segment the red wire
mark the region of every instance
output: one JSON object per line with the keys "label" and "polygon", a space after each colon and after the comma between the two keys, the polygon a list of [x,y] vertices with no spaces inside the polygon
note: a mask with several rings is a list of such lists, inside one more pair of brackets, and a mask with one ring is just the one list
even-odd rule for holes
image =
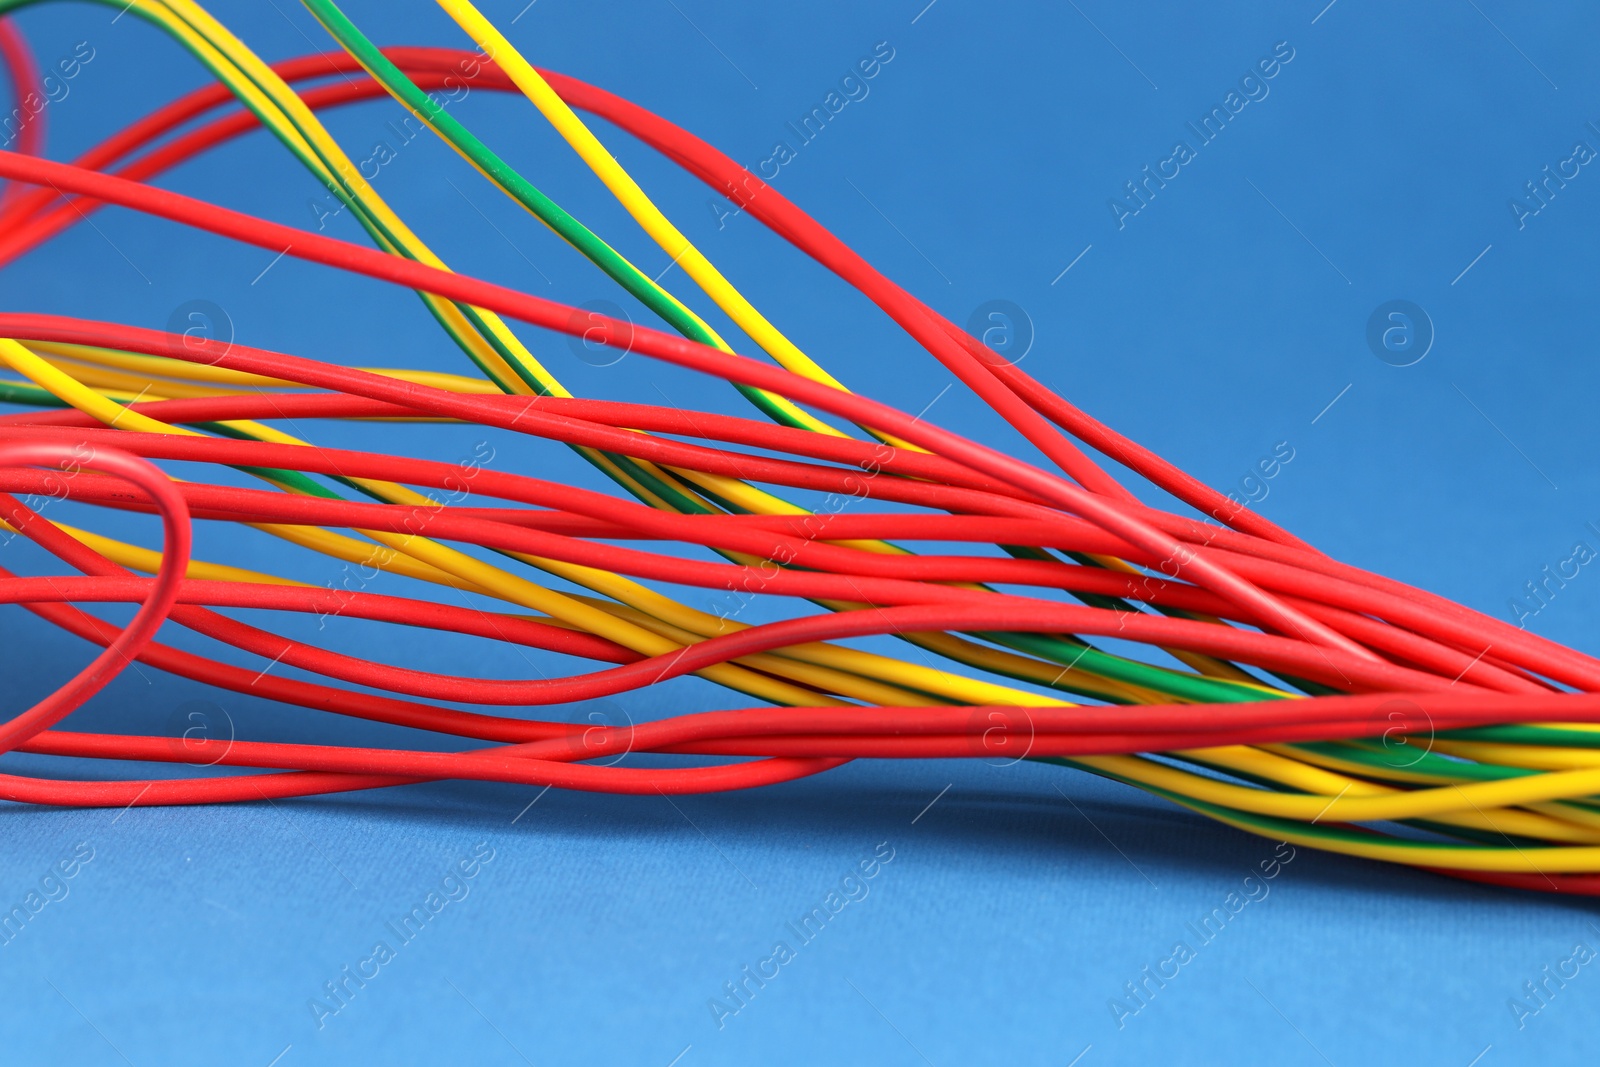
{"label": "red wire", "polygon": [[[463,514],[463,508],[431,509],[292,496],[259,490],[188,483],[180,488],[191,510],[200,518],[410,532],[691,585],[825,599],[857,599],[876,604],[968,603],[993,608],[990,594],[919,584],[928,581],[1003,581],[1130,598],[1187,611],[1228,616],[1228,604],[1194,587],[1085,567],[1038,561],[957,556],[887,557],[810,541],[773,540],[754,530],[749,537],[683,532],[680,539],[746,551],[770,559],[791,543],[805,547],[791,562],[839,573],[830,574],[701,563],[532,530],[489,518]],[[1356,629],[1370,645],[1399,653],[1449,679],[1504,688],[1538,691],[1533,684],[1460,653],[1358,615],[1291,598],[1302,609],[1345,631]],[[292,465],[298,447],[171,437],[169,449],[140,448],[170,458],[220,458],[216,452],[231,453],[241,465],[274,466],[279,453]],[[1180,632],[1200,625],[1145,617],[1131,620],[1101,613],[1098,631],[1138,639],[1159,627],[1162,643],[1188,647]],[[140,503],[137,495],[85,474],[74,480],[73,496],[83,501]],[[1330,663],[1323,654],[1306,655],[1304,670],[1342,683],[1364,672],[1360,662]],[[1256,662],[1246,634],[1225,628],[1208,627],[1195,633],[1231,644],[1230,657]],[[681,518],[638,507],[657,537],[672,537],[659,526],[708,526],[713,517]],[[0,476],[0,490],[41,494],[49,491],[45,477]],[[355,459],[318,450],[324,466],[371,477]],[[952,614],[938,628],[992,628]],[[1052,603],[1011,598],[1006,602],[1049,609]],[[894,580],[872,576],[884,571],[900,575]]]}
{"label": "red wire", "polygon": [[[596,319],[567,306],[459,274],[252,217],[164,190],[62,164],[0,152],[0,175],[88,195],[306,259],[360,273],[483,308],[545,328],[568,333],[603,324],[615,336],[630,336],[632,352],[784,395],[863,425],[870,425],[957,460],[1061,506],[1134,543],[1161,559],[1163,572],[1186,573],[1282,632],[1301,634],[1317,644],[1362,659],[1373,654],[1142,521],[1124,505],[1096,495],[1003,454],[914,419],[867,398],[843,392],[749,359],[730,358],[716,349],[647,328]],[[232,367],[231,352],[211,360]]]}
{"label": "red wire", "polygon": [[[578,106],[589,106],[617,121],[634,120],[629,128],[648,139],[652,131],[646,128],[652,124],[671,132],[675,128],[608,94],[552,73],[555,80],[563,83]],[[437,72],[450,71],[462,54],[424,50],[395,50],[394,55],[404,63],[409,61],[414,71],[430,66]],[[312,57],[284,65],[285,73],[296,77],[352,69],[348,57],[337,55],[326,57]],[[719,158],[727,168],[733,165],[713,150],[680,131],[675,133],[696,145],[703,155]],[[360,94],[349,93],[355,86],[329,86],[354,99],[357,95],[375,95],[376,87],[369,82],[363,85]],[[505,88],[505,78],[491,67],[486,75],[492,83],[497,76],[500,82],[490,87]],[[220,87],[210,87],[207,91],[210,101],[219,102],[226,97],[220,94]],[[799,211],[788,204],[788,209],[798,215]],[[1213,494],[1214,501],[1223,500]]]}
{"label": "red wire", "polygon": [[[44,103],[36,113],[26,104],[29,98],[44,100],[39,94],[42,84],[33,54],[24,37],[11,18],[2,18],[0,22],[0,59],[8,70],[14,114],[23,116],[15,136],[16,150],[23,154],[36,156],[42,154],[46,130]],[[26,187],[8,183],[0,197],[0,218],[4,217],[9,206],[25,193]]]}
{"label": "red wire", "polygon": [[[141,608],[113,642],[85,668],[50,695],[0,725],[0,754],[11,749],[65,717],[105,686],[152,641],[158,629],[174,608],[190,556],[191,532],[185,501],[162,471],[149,462],[117,449],[84,449],[63,443],[43,441],[21,442],[0,442],[0,468],[16,465],[51,465],[66,469],[91,464],[141,488],[161,512],[165,541],[161,566],[155,582],[146,589]],[[23,517],[11,524],[24,535],[43,543],[53,526]]]}

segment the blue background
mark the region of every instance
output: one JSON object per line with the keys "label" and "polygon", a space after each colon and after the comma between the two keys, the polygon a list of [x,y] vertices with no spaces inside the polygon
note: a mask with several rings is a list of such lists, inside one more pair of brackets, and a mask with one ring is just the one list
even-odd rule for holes
{"label": "blue background", "polygon": [[[0,955],[0,1061],[7,1063],[677,1063],[1092,1064],[1113,1062],[1434,1063],[1594,1062],[1600,973],[1587,966],[1520,1030],[1506,1001],[1581,943],[1600,948],[1592,905],[1483,888],[1305,850],[1122,1029],[1107,1004],[1274,853],[1272,846],[1122,787],[1039,765],[863,763],[782,788],[666,802],[525,789],[460,783],[227,809],[0,810],[0,904],[10,906],[81,840],[95,856]],[[754,166],[880,40],[895,58],[774,183],[887,272],[959,323],[990,299],[1022,307],[1036,336],[1024,366],[1085,409],[1226,491],[1281,440],[1295,448],[1260,510],[1331,553],[1507,618],[1511,598],[1599,524],[1593,298],[1600,183],[1587,166],[1520,230],[1508,202],[1581,139],[1600,149],[1593,13],[1484,0],[1417,4],[1015,5],[954,0],[766,6],[698,0],[538,1],[508,31],[530,58],[634,98]],[[246,342],[357,364],[461,369],[462,362],[407,294],[113,209],[4,270],[4,305],[161,326],[185,300],[217,302]],[[602,123],[600,133],[682,228],[797,342],[857,389],[994,443],[1023,447],[862,300],[744,217],[719,226],[705,190]],[[377,188],[455,267],[569,302],[626,299],[436,144],[417,140],[383,171]],[[99,5],[32,8],[19,19],[46,63],[87,39],[97,52],[47,118],[61,159],[205,80],[197,64],[149,26]],[[181,731],[192,713],[237,736],[416,744],[398,732],[216,693],[153,672],[125,676],[71,722],[77,728]],[[654,274],[667,264],[523,101],[477,92],[458,113],[546,191]],[[318,187],[259,131],[161,179],[168,186],[305,228]],[[286,633],[428,669],[510,677],[573,669],[569,662],[353,624],[271,619]],[[470,888],[319,1030],[308,1004],[481,841],[495,851]],[[1120,229],[1108,204],[1282,40],[1295,57],[1198,157]],[[720,1029],[706,1005],[882,841],[895,851],[869,887]],[[527,340],[575,392],[742,412],[730,390],[633,359],[598,369],[532,329]],[[10,607],[0,648],[7,711],[26,706],[85,660],[86,647]],[[268,60],[332,46],[299,6],[238,0],[212,10]],[[1425,360],[1399,369],[1367,347],[1368,315],[1394,298],[1422,306],[1437,336]],[[1582,572],[1528,623],[1539,634],[1599,652],[1600,579]],[[468,44],[432,5],[359,2],[348,11],[380,43]],[[620,721],[727,704],[709,685],[686,682],[557,714]],[[326,583],[340,571],[254,535],[202,531],[201,550]],[[580,462],[549,445],[497,440],[497,465],[598,484]],[[329,126],[357,159],[400,112],[385,100],[327,116]],[[410,429],[392,446],[450,459],[471,452],[470,430]],[[154,540],[150,523],[99,516],[100,527]],[[20,542],[3,550],[14,570],[46,565]],[[484,11],[507,27],[524,0],[492,0]],[[60,764],[11,755],[9,769],[60,774]],[[325,444],[356,441],[344,427],[303,427]],[[329,230],[360,239],[348,217]]]}

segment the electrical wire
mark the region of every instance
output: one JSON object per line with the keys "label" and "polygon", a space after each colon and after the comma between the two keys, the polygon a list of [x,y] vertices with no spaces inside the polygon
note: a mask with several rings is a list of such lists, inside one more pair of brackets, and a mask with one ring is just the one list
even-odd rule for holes
{"label": "electrical wire", "polygon": [[[413,291],[468,368],[362,368],[218,340],[72,317],[0,312],[1,413],[0,521],[70,573],[0,573],[0,599],[103,649],[86,671],[0,727],[0,751],[187,767],[183,777],[83,780],[0,775],[0,797],[40,805],[198,804],[312,795],[454,778],[625,793],[717,792],[786,782],[858,759],[1007,757],[1056,763],[1127,783],[1251,834],[1495,884],[1564,893],[1600,894],[1600,661],[1451,602],[1335,560],[1085,414],[897,286],[799,208],[705,142],[627,100],[531,63],[466,0],[438,0],[479,49],[379,48],[329,0],[304,0],[343,51],[267,64],[193,0],[136,0],[125,9],[161,29],[216,79],[63,163],[45,159],[42,115],[0,157],[0,265],[14,262],[110,205]],[[1050,465],[1042,466],[855,393],[798,347],[683,235],[577,114],[602,118],[712,188],[866,297]],[[450,269],[378,194],[317,113],[389,96],[668,329],[614,320]],[[485,744],[465,752],[74,732],[60,723],[134,660],[219,690]],[[699,293],[676,296],[534,186],[432,94],[453,84],[523,95]],[[262,219],[148,184],[174,166],[264,128],[360,227],[372,248]],[[573,395],[514,333],[512,322],[579,337],[735,386],[766,419]],[[563,657],[565,674],[519,680],[439,673],[319,647],[234,616],[241,611],[339,626],[403,626]],[[396,431],[420,424],[475,425],[492,441],[574,449],[625,494],[493,467],[409,455]],[[694,677],[762,704],[619,727],[472,710],[567,708],[679,679]],[[192,558],[195,527],[256,530],[372,577],[349,589],[252,568],[237,536],[222,560]],[[159,550],[58,520],[53,502],[71,501],[75,522],[101,508],[161,517]],[[39,76],[8,14],[39,0],[0,0],[0,54],[19,100]],[[1089,456],[1108,456],[1191,511],[1153,508]],[[346,420],[370,446],[338,449],[315,444],[301,423]],[[743,354],[690,305],[703,296],[772,363]],[[154,640],[168,622],[219,646],[207,656]],[[916,652],[912,661],[852,644],[886,636]],[[140,604],[124,627],[85,608]],[[690,606],[687,589],[723,594],[716,611]],[[638,752],[670,756],[669,766],[629,761]],[[401,593],[365,589],[379,575]]]}

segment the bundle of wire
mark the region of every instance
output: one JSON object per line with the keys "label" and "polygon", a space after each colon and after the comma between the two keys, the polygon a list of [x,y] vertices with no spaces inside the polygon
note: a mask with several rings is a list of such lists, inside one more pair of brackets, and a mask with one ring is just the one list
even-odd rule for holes
{"label": "bundle of wire", "polygon": [[[476,48],[378,48],[329,0],[303,0],[341,49],[268,66],[193,0],[105,0],[165,30],[216,78],[66,164],[43,158],[41,115],[0,159],[0,265],[112,205],[413,290],[476,374],[360,369],[214,340],[79,318],[0,312],[0,401],[0,519],[74,572],[28,577],[0,569],[0,600],[104,649],[72,682],[0,725],[0,752],[216,767],[201,775],[83,781],[0,774],[0,797],[31,804],[114,806],[258,801],[457,778],[633,794],[723,792],[792,780],[860,759],[1018,757],[1080,769],[1137,787],[1252,834],[1518,888],[1600,894],[1600,662],[1439,597],[1337,562],[1089,417],[886,278],[811,217],[710,145],[641,107],[572,78],[535,68],[465,0],[438,0]],[[1029,463],[849,391],[786,338],[669,222],[578,116],[602,117],[694,176],[864,295],[1039,452]],[[451,271],[389,208],[319,122],[317,112],[388,95],[658,318],[664,329],[634,326]],[[482,743],[464,752],[89,733],[58,725],[133,660],[225,691]],[[740,353],[697,314],[548,198],[440,105],[435,90],[458,83],[525,96],[655,242],[755,346]],[[263,126],[365,227],[373,248],[273,223],[147,184],[171,167]],[[313,647],[229,616],[228,609],[307,613],[462,634],[595,662],[566,678],[501,681],[431,673]],[[344,419],[376,435],[399,421],[459,422],[574,449],[617,485],[602,493],[499,469],[476,469],[466,505],[457,464],[373,450],[321,448],[273,424]],[[763,419],[572,396],[517,338],[510,321],[567,333],[736,385]],[[244,524],[315,553],[401,576],[439,597],[353,592],[190,557],[192,522]],[[554,709],[693,675],[751,705],[607,728],[460,707]],[[53,498],[162,516],[164,543],[142,547],[48,519],[24,502]],[[782,605],[781,621],[749,625],[679,603],[648,582],[721,591]],[[38,90],[29,51],[10,23],[0,22],[0,46],[18,99]],[[1192,510],[1180,515],[1143,504],[1080,446],[1103,455]],[[210,464],[248,473],[260,487],[175,479],[156,463]],[[238,651],[218,660],[155,641],[161,626],[180,626]],[[862,503],[816,515],[781,494],[830,493]],[[848,644],[887,635],[917,649],[912,663]],[[84,606],[140,604],[126,627],[85,611]],[[1143,644],[1148,660],[1096,648],[1095,639]],[[463,590],[505,605],[487,612],[460,603]],[[0,0],[1,17],[30,0]]]}

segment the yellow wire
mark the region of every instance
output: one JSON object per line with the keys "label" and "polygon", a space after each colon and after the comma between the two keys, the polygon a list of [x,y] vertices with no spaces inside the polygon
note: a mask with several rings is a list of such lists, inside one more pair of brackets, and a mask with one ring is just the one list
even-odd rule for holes
{"label": "yellow wire", "polygon": [[1308,821],[1347,822],[1394,821],[1429,817],[1469,809],[1487,810],[1536,802],[1588,796],[1600,789],[1600,768],[1546,773],[1507,780],[1450,785],[1373,795],[1285,794],[1218,781],[1138,757],[1122,756],[1079,757],[1079,761],[1164,790],[1182,793],[1191,798],[1253,814]]}

